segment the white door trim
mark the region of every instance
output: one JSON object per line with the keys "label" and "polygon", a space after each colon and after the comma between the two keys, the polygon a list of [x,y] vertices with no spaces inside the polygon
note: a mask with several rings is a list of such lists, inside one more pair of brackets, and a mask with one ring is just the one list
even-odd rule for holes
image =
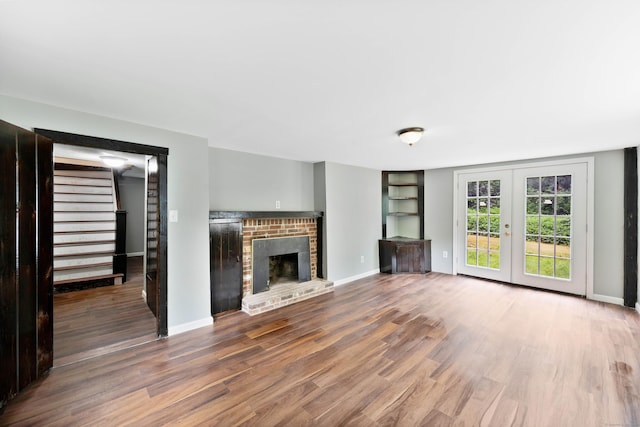
{"label": "white door trim", "polygon": [[[458,257],[458,242],[457,220],[458,200],[459,196],[458,191],[459,176],[463,174],[474,173],[481,173],[493,171],[510,170],[535,167],[553,166],[580,163],[587,163],[587,232],[586,241],[587,245],[586,264],[586,290],[588,299],[594,299],[594,252],[594,208],[595,210],[594,197],[595,186],[594,179],[594,172],[595,158],[592,156],[554,160],[538,161],[505,165],[483,167],[454,170],[453,189],[453,230],[452,253],[454,257]],[[452,258],[452,274],[457,276],[457,258]]]}

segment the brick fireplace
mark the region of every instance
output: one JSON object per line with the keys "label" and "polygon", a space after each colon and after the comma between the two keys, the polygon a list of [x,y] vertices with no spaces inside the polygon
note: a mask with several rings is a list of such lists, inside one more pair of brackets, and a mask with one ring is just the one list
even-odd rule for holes
{"label": "brick fireplace", "polygon": [[[219,211],[210,211],[210,219],[242,219],[242,310],[252,315],[268,311],[333,291],[333,283],[322,278],[322,212],[304,211],[241,212]],[[269,264],[282,257],[285,265],[293,265],[296,276],[282,281],[273,279]],[[254,269],[254,256],[258,257],[257,269]]]}
{"label": "brick fireplace", "polygon": [[[271,310],[288,305],[329,292],[333,291],[333,283],[318,278],[318,222],[322,218],[315,216],[303,217],[259,218],[243,218],[243,287],[242,310],[252,315]],[[277,254],[292,252],[304,252],[304,249],[264,249],[265,245],[276,246],[280,245],[286,248],[295,248],[308,239],[308,278],[304,273],[300,277],[308,280],[278,285],[267,285],[265,276],[254,273],[254,255],[259,256],[262,262],[263,257],[272,253]],[[260,284],[253,282],[259,276]],[[257,250],[262,253],[256,254]]]}

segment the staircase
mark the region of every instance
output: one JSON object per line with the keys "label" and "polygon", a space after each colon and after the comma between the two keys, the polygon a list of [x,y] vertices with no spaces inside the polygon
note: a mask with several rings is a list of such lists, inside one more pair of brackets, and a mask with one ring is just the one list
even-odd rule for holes
{"label": "staircase", "polygon": [[105,168],[80,168],[56,163],[54,173],[54,288],[55,292],[122,283],[123,274],[113,274],[113,259],[116,248],[116,216],[115,189],[112,170]]}

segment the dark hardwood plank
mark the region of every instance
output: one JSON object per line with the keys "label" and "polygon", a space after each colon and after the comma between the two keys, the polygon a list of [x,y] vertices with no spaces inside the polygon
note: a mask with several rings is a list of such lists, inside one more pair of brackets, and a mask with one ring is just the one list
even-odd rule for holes
{"label": "dark hardwood plank", "polygon": [[56,367],[141,344],[157,338],[155,319],[142,298],[143,274],[142,257],[132,257],[129,262],[128,281],[121,285],[88,289],[66,293],[59,293],[54,296],[54,363]]}
{"label": "dark hardwood plank", "polygon": [[466,277],[432,273],[428,275],[378,275],[336,288],[335,292],[254,317],[238,312],[217,318],[213,327],[206,327],[55,369],[9,404],[0,419],[1,425],[159,425],[164,424],[246,426],[285,425],[353,426],[480,425],[502,426],[577,425],[583,426],[632,425],[640,423],[640,316],[633,310],[574,297],[515,287]]}

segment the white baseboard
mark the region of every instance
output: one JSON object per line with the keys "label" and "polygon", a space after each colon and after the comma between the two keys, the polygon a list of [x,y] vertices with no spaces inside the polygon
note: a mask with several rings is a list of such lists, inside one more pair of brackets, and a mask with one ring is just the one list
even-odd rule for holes
{"label": "white baseboard", "polygon": [[619,305],[623,306],[624,304],[624,299],[622,298],[614,297],[603,295],[597,294],[593,294],[591,298],[592,300],[602,302]]}
{"label": "white baseboard", "polygon": [[213,325],[213,317],[208,317],[203,319],[174,326],[168,327],[168,335],[171,336],[186,332],[192,330],[207,326]]}
{"label": "white baseboard", "polygon": [[347,278],[334,281],[334,286],[339,286],[367,277],[380,273],[380,269],[376,269],[370,271],[353,276]]}
{"label": "white baseboard", "polygon": [[635,308],[638,313],[640,313],[640,301],[636,303]]}
{"label": "white baseboard", "polygon": [[132,257],[143,256],[144,254],[144,252],[133,252],[131,253],[127,253],[127,257]]}

